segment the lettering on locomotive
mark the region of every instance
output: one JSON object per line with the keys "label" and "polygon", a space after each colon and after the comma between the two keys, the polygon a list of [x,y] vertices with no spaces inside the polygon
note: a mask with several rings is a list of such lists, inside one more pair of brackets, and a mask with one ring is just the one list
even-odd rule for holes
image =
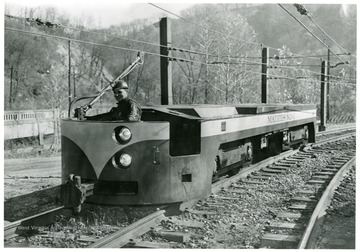
{"label": "lettering on locomotive", "polygon": [[284,121],[293,120],[295,119],[295,115],[293,113],[289,113],[289,114],[270,115],[268,117],[268,122],[269,124],[274,123],[280,122]]}

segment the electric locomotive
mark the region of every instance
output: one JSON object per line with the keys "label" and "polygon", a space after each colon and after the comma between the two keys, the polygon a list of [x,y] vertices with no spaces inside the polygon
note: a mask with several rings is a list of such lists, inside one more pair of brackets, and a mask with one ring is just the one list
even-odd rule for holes
{"label": "electric locomotive", "polygon": [[211,183],[223,174],[233,173],[262,157],[274,155],[292,147],[296,147],[303,143],[315,141],[316,111],[315,105],[274,104],[243,104],[239,105],[163,105],[142,108],[141,122],[79,120],[73,119],[64,119],[61,126],[62,136],[62,184],[66,184],[72,174],[79,177],[81,183],[91,185],[92,193],[85,199],[88,203],[122,205],[143,205],[179,202],[201,198],[211,193]]}

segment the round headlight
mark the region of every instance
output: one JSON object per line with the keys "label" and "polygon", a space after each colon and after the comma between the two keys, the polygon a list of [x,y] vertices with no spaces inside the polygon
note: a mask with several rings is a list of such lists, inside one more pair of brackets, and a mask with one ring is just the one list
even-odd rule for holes
{"label": "round headlight", "polygon": [[112,162],[114,167],[117,168],[122,168],[126,169],[129,168],[132,162],[132,158],[129,154],[125,153],[124,153],[119,156],[118,154],[114,156],[113,155]]}
{"label": "round headlight", "polygon": [[127,141],[131,138],[131,134],[132,135],[130,130],[127,128],[122,128],[119,133],[119,136],[123,141]]}
{"label": "round headlight", "polygon": [[114,132],[113,130],[113,136],[112,134],[114,141],[115,141],[120,144],[125,144],[129,142],[131,140],[132,136],[131,130],[129,128],[122,126],[115,128]]}
{"label": "round headlight", "polygon": [[128,154],[124,153],[126,154],[122,154],[120,157],[119,161],[122,166],[127,167],[131,165],[132,157]]}

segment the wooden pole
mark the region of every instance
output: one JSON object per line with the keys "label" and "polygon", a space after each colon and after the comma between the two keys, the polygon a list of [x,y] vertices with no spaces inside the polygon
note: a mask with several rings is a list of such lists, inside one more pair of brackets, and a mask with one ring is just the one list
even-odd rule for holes
{"label": "wooden pole", "polygon": [[160,21],[160,56],[161,54],[160,63],[161,87],[161,105],[173,105],[172,88],[172,61],[170,60],[172,55],[171,50],[168,49],[171,47],[171,24],[170,19],[166,18],[162,18]]}
{"label": "wooden pole", "polygon": [[330,48],[328,48],[327,63],[327,81],[327,99],[326,105],[327,115],[326,114],[327,122],[331,121],[330,120],[330,106],[329,102],[330,88]]}
{"label": "wooden pole", "polygon": [[10,69],[11,70],[10,81],[10,87],[9,102],[9,108],[12,109],[12,87],[13,73],[13,69],[14,69],[12,65]]}
{"label": "wooden pole", "polygon": [[[69,40],[68,43],[68,65],[69,63],[68,70],[68,97],[69,107],[70,109],[71,99],[71,40]],[[69,110],[69,115],[68,115],[70,118],[70,112]]]}
{"label": "wooden pole", "polygon": [[327,79],[328,75],[327,71],[328,69],[327,65],[327,61],[322,61],[321,68],[321,77],[320,82],[321,80],[321,86],[320,113],[320,120],[319,131],[325,131],[326,129],[326,124],[327,104]]}
{"label": "wooden pole", "polygon": [[263,103],[267,103],[268,101],[267,97],[268,89],[268,85],[267,81],[268,75],[269,54],[269,48],[263,48],[262,51],[262,61],[261,74],[262,72],[261,81],[261,102]]}

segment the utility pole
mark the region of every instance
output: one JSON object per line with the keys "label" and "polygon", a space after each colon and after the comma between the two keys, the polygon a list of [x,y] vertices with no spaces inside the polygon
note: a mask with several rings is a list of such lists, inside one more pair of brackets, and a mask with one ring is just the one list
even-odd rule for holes
{"label": "utility pole", "polygon": [[73,89],[74,99],[76,99],[76,75],[75,66],[73,66]]}
{"label": "utility pole", "polygon": [[172,88],[172,61],[170,60],[172,56],[171,50],[168,49],[171,48],[171,24],[170,19],[166,18],[162,18],[160,21],[160,64],[161,86],[161,105],[173,105]]}
{"label": "utility pole", "polygon": [[[68,61],[69,59],[68,64],[69,64],[68,69],[68,95],[69,107],[70,109],[71,99],[71,41],[69,38],[68,45]],[[70,113],[70,111],[68,112]],[[70,118],[70,114],[69,115]]]}
{"label": "utility pole", "polygon": [[268,89],[268,85],[267,81],[268,75],[269,55],[269,48],[266,48],[266,47],[262,49],[262,60],[261,75],[262,73],[261,80],[261,102],[263,103],[267,103],[268,101],[267,97]]}
{"label": "utility pole", "polygon": [[327,92],[326,96],[327,96],[326,108],[327,112],[326,117],[328,123],[330,120],[330,106],[329,102],[330,90],[330,48],[328,47],[327,64],[327,76],[328,74],[327,83]]}
{"label": "utility pole", "polygon": [[326,122],[327,106],[326,108],[327,100],[327,84],[328,72],[327,74],[328,66],[327,68],[328,64],[327,61],[322,61],[321,68],[321,78],[320,76],[321,85],[320,110],[320,120],[319,131],[325,131],[326,129]]}
{"label": "utility pole", "polygon": [[13,69],[14,69],[12,65],[10,68],[11,72],[10,77],[10,85],[9,100],[9,108],[12,109],[12,87],[13,73]]}

